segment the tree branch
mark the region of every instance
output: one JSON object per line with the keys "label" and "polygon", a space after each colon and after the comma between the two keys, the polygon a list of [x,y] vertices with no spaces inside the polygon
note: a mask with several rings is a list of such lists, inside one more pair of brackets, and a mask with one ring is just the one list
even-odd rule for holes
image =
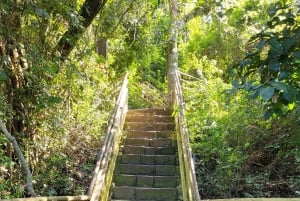
{"label": "tree branch", "polygon": [[90,25],[96,16],[103,8],[107,0],[86,0],[81,8],[79,12],[79,16],[78,17],[83,19],[81,23],[81,26],[76,26],[76,27],[71,25],[70,27],[64,34],[58,43],[57,48],[56,46],[56,51],[60,52],[63,60],[67,57],[74,48],[77,42],[81,36]]}
{"label": "tree branch", "polygon": [[32,176],[27,163],[23,155],[15,138],[7,131],[6,127],[0,118],[0,128],[1,130],[7,138],[12,144],[17,154],[17,156],[21,164],[23,170],[26,176],[26,185],[25,190],[27,190],[31,197],[32,196],[36,196],[33,186],[32,180]]}
{"label": "tree branch", "polygon": [[182,30],[187,22],[198,16],[200,16],[200,15],[205,13],[204,8],[200,7],[197,7],[195,8],[190,12],[182,17],[182,19],[178,21],[178,29],[179,31]]}
{"label": "tree branch", "polygon": [[131,0],[130,4],[129,5],[126,10],[122,13],[117,24],[116,24],[112,30],[112,31],[109,32],[108,36],[111,36],[117,29],[119,25],[120,25],[124,18],[127,13],[132,9],[133,5],[133,4],[135,1],[136,0]]}
{"label": "tree branch", "polygon": [[200,14],[204,14],[204,8],[202,7],[197,7],[195,8],[189,13],[184,16],[183,15],[182,22],[183,20],[185,24],[186,23],[192,19],[196,17],[202,15]]}

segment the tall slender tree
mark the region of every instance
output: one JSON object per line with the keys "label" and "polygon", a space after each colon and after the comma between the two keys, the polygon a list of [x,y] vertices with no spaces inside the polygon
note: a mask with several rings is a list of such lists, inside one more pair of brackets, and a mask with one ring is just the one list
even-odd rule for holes
{"label": "tall slender tree", "polygon": [[176,71],[178,68],[178,40],[179,20],[179,14],[180,14],[178,1],[176,0],[169,0],[169,5],[170,19],[171,19],[169,28],[168,33],[169,35],[167,49],[167,69],[168,79],[169,99],[171,103],[173,100],[174,95],[175,81]]}
{"label": "tall slender tree", "polygon": [[173,102],[172,101],[174,96],[175,80],[176,72],[178,69],[178,58],[179,54],[178,49],[178,37],[179,33],[184,27],[187,22],[192,19],[204,13],[204,12],[203,8],[199,7],[195,7],[193,10],[186,14],[181,17],[180,16],[179,2],[176,0],[169,0],[169,8],[170,20],[170,24],[168,32],[167,59],[167,65],[168,81],[169,97],[169,101]]}

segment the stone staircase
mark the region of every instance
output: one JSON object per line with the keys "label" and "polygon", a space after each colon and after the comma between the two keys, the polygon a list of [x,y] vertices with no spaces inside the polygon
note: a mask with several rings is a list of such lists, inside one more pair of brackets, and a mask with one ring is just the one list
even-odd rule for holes
{"label": "stone staircase", "polygon": [[177,155],[177,146],[174,129],[174,123],[169,110],[159,109],[141,109],[137,110],[132,110],[128,111],[124,128],[125,138],[121,147],[115,168],[113,178],[110,195],[112,201],[175,201],[180,200],[178,191],[179,179],[179,169]]}

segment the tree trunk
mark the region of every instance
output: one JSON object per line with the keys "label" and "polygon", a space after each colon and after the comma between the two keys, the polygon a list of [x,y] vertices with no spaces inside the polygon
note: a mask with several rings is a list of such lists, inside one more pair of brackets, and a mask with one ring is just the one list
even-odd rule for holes
{"label": "tree trunk", "polygon": [[169,38],[167,48],[167,65],[168,87],[168,91],[169,101],[172,105],[173,103],[175,84],[175,80],[176,72],[178,69],[178,54],[179,56],[178,47],[178,36],[179,32],[183,29],[186,23],[192,19],[204,13],[203,9],[199,7],[194,8],[192,11],[180,18],[180,15],[179,4],[177,0],[169,0],[169,8],[170,16],[171,20],[169,30],[168,29]]}
{"label": "tree trunk", "polygon": [[179,9],[177,0],[169,0],[169,7],[171,20],[169,30],[168,29],[169,38],[167,48],[167,66],[168,86],[168,94],[170,103],[174,102],[173,101],[174,96],[175,82],[176,71],[178,68],[178,37],[179,13]]}
{"label": "tree trunk", "polygon": [[28,123],[27,119],[28,115],[28,104],[25,99],[27,97],[26,92],[27,79],[26,78],[26,72],[28,69],[28,63],[25,56],[25,50],[21,42],[21,24],[22,2],[18,0],[10,1],[3,2],[8,9],[4,12],[0,12],[0,28],[1,32],[0,43],[0,68],[5,75],[4,84],[0,87],[3,92],[4,98],[10,106],[11,114],[4,114],[12,117],[7,121],[7,125],[6,127],[0,119],[0,128],[11,143],[13,145],[15,152],[8,145],[7,150],[7,154],[13,158],[13,155],[16,154],[22,165],[23,169],[27,176],[25,192],[31,196],[35,196],[35,193],[33,189],[31,178],[31,173],[18,145],[17,140],[22,140],[23,137],[29,137],[28,135],[24,135],[25,133],[29,134],[28,129]]}
{"label": "tree trunk", "polygon": [[29,168],[28,165],[16,140],[7,130],[4,124],[0,118],[0,129],[11,143],[13,146],[19,160],[21,164],[23,170],[26,176],[26,184],[25,189],[30,196],[36,196],[33,186],[32,181],[32,176]]}
{"label": "tree trunk", "polygon": [[0,64],[2,68],[7,76],[7,80],[5,80],[5,88],[4,90],[9,104],[10,104],[14,114],[7,126],[10,133],[16,134],[17,133],[21,135],[26,131],[27,127],[25,122],[26,116],[26,104],[23,99],[26,94],[24,94],[24,87],[26,86],[26,82],[25,73],[28,69],[28,65],[27,61],[25,57],[25,50],[20,42],[21,24],[21,9],[19,1],[15,0],[9,4],[10,8],[6,14],[0,14],[0,29],[4,30],[3,33],[4,33],[0,39]]}
{"label": "tree trunk", "polygon": [[96,16],[103,8],[107,0],[86,0],[81,8],[79,12],[79,18],[82,18],[81,25],[82,26],[74,26],[70,25],[69,29],[67,30],[58,43],[57,48],[56,46],[56,51],[60,52],[61,56],[63,60],[67,57],[74,48],[77,42],[82,35],[92,22],[93,20]]}

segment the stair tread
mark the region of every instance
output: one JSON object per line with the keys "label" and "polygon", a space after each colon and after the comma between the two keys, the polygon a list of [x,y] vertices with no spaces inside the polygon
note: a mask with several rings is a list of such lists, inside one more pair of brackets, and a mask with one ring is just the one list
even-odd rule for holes
{"label": "stair tread", "polygon": [[138,200],[150,200],[163,201],[167,201],[176,200],[178,195],[178,191],[177,188],[152,188],[136,187],[120,186],[116,186],[112,188],[112,193],[113,191],[112,198],[114,199],[118,199],[123,198],[121,199]]}
{"label": "stair tread", "polygon": [[176,175],[163,176],[161,175],[141,175],[127,174],[116,174],[114,175],[123,176],[132,176],[136,177],[139,176],[143,177],[146,176],[150,177],[165,178],[172,178],[170,177],[174,178],[178,178],[178,176]]}
{"label": "stair tread", "polygon": [[170,115],[172,114],[170,109],[166,108],[145,108],[141,109],[138,109],[128,110],[127,114],[135,114],[139,113],[148,114],[146,113],[150,114],[148,113],[153,114],[163,114]]}
{"label": "stair tread", "polygon": [[133,154],[133,153],[137,154],[154,155],[171,155],[175,154],[176,150],[175,151],[175,146],[162,147],[158,147],[140,146],[135,146],[128,145],[124,146],[122,151],[124,155],[125,154]]}
{"label": "stair tread", "polygon": [[140,145],[142,146],[134,145],[124,145],[124,147],[138,147],[151,148],[158,149],[162,148],[175,147],[175,146],[161,147],[156,147],[146,146]]}
{"label": "stair tread", "polygon": [[125,130],[131,130],[148,131],[150,130],[155,131],[161,131],[170,130],[174,130],[175,126],[175,125],[172,121],[171,123],[169,122],[125,122],[124,127]]}
{"label": "stair tread", "polygon": [[146,122],[144,121],[150,122],[148,121],[157,122],[174,122],[174,118],[172,116],[168,115],[150,114],[131,114],[127,115],[125,121],[128,122]]}
{"label": "stair tread", "polygon": [[[121,199],[123,200],[115,199],[111,199],[108,201],[158,201],[156,200],[143,200],[145,199],[141,200],[139,200],[133,199],[127,200]],[[169,199],[165,201],[178,201],[178,199],[171,200]]]}
{"label": "stair tread", "polygon": [[173,188],[177,186],[178,186],[178,176],[163,176],[139,175],[119,174],[115,174],[113,178],[113,183],[114,181],[115,186],[124,186],[139,187],[158,188]]}
{"label": "stair tread", "polygon": [[130,145],[140,146],[157,147],[163,147],[174,146],[175,142],[175,140],[174,139],[170,137],[166,138],[157,138],[151,139],[139,138],[135,138],[129,137],[131,138],[126,138],[125,143],[127,146]]}
{"label": "stair tread", "polygon": [[162,122],[156,121],[152,122],[144,121],[128,121],[130,122],[125,122],[125,124],[176,124],[173,122]]}
{"label": "stair tread", "polygon": [[118,160],[117,158],[119,164],[137,164],[152,165],[156,164],[157,165],[173,165],[177,164],[178,161],[175,155],[154,155],[136,154],[122,154],[118,156]]}
{"label": "stair tread", "polygon": [[173,137],[164,137],[166,138],[158,137],[153,139],[153,138],[148,139],[150,138],[143,138],[131,137],[127,137],[126,140],[129,140],[127,139],[131,140],[135,139],[144,140],[150,141],[159,140],[168,140],[166,139],[174,140]]}
{"label": "stair tread", "polygon": [[142,189],[157,190],[172,190],[176,189],[177,191],[177,188],[164,188],[158,187],[160,188],[148,187],[138,187],[124,186],[115,186],[111,188],[123,188],[138,189]]}
{"label": "stair tread", "polygon": [[149,139],[162,138],[171,137],[175,137],[175,133],[174,130],[156,131],[143,131],[135,130],[132,130],[128,131],[124,131],[128,138],[129,137]]}
{"label": "stair tread", "polygon": [[143,175],[156,176],[154,175],[167,176],[172,176],[177,174],[177,166],[175,165],[150,165],[130,164],[118,164],[115,169],[115,174],[126,174]]}

